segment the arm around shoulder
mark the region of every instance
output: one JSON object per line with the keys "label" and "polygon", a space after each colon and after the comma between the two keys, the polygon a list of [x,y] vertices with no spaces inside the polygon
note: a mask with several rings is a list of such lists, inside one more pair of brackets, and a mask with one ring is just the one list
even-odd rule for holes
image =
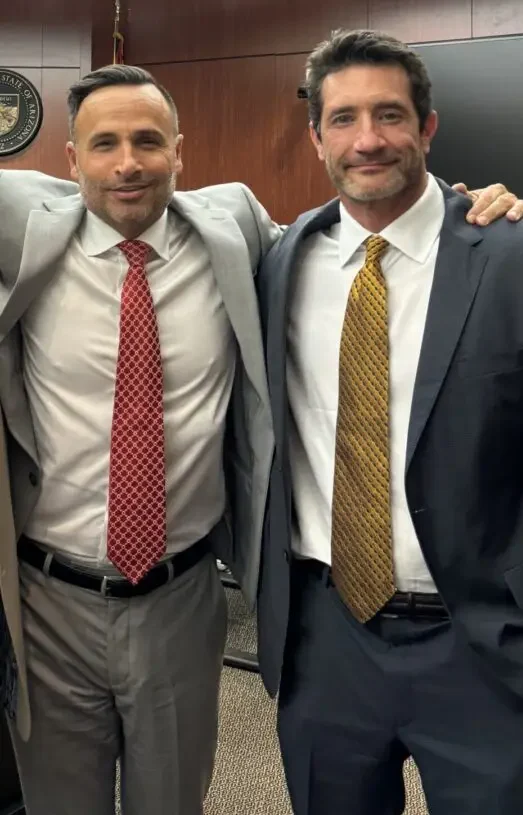
{"label": "arm around shoulder", "polygon": [[283,228],[272,220],[266,210],[253,193],[246,185],[240,184],[241,189],[248,203],[256,225],[260,241],[260,252],[259,263],[274,244],[281,236],[283,232]]}
{"label": "arm around shoulder", "polygon": [[59,178],[34,170],[2,169],[0,173],[0,204],[4,189],[6,194],[19,198],[26,197],[32,197],[36,200],[64,196],[69,196],[78,193],[79,189],[78,185],[72,181]]}

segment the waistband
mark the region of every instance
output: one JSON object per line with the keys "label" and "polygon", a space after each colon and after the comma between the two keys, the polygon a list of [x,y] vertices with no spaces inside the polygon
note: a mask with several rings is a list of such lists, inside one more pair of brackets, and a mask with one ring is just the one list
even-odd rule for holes
{"label": "waistband", "polygon": [[[447,609],[439,593],[409,592],[396,591],[392,598],[378,611],[377,615],[389,618],[406,618],[444,620],[449,620],[449,615]],[[327,586],[334,586],[330,566],[317,560],[311,559],[301,559],[295,558],[292,562],[293,571],[297,575],[302,574],[317,580]]]}
{"label": "waistband", "polygon": [[210,536],[207,535],[182,552],[175,554],[152,568],[136,586],[125,579],[114,579],[103,576],[97,576],[74,565],[67,564],[52,553],[44,550],[37,541],[22,535],[18,544],[18,554],[19,558],[48,576],[78,587],[97,592],[106,597],[121,598],[128,598],[145,595],[178,577],[199,562],[210,550]]}

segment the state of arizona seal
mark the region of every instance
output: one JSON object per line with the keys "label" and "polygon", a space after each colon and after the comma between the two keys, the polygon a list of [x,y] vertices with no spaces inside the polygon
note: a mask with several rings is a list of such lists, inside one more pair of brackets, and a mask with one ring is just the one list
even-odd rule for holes
{"label": "state of arizona seal", "polygon": [[24,149],[33,141],[41,127],[43,115],[41,98],[35,87],[24,77],[17,72],[0,67],[0,158],[14,154]]}

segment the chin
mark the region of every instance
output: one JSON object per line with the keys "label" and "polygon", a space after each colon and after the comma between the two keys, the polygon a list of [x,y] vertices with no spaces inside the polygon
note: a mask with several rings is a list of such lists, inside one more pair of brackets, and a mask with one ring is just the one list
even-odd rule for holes
{"label": "chin", "polygon": [[404,178],[398,178],[396,177],[382,183],[377,183],[369,186],[357,185],[349,185],[346,189],[347,195],[357,201],[366,202],[382,200],[394,197],[400,195],[404,190],[406,186]]}
{"label": "chin", "polygon": [[114,213],[114,220],[122,224],[129,223],[133,223],[145,221],[149,218],[149,213],[145,212],[142,208],[134,207],[136,208],[128,207]]}
{"label": "chin", "polygon": [[348,197],[355,201],[363,203],[384,199],[390,197],[391,193],[382,187],[362,188],[360,187],[356,188],[352,186],[345,189],[345,193]]}

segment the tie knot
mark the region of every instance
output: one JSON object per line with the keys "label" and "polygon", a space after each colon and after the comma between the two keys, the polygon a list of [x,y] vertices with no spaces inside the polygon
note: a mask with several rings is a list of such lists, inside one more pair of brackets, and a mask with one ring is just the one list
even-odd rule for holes
{"label": "tie knot", "polygon": [[145,242],[138,240],[124,240],[118,244],[118,248],[122,251],[130,265],[137,265],[144,267],[148,255],[151,247]]}
{"label": "tie knot", "polygon": [[389,245],[388,241],[379,235],[371,235],[366,242],[366,262],[379,262],[384,253]]}

